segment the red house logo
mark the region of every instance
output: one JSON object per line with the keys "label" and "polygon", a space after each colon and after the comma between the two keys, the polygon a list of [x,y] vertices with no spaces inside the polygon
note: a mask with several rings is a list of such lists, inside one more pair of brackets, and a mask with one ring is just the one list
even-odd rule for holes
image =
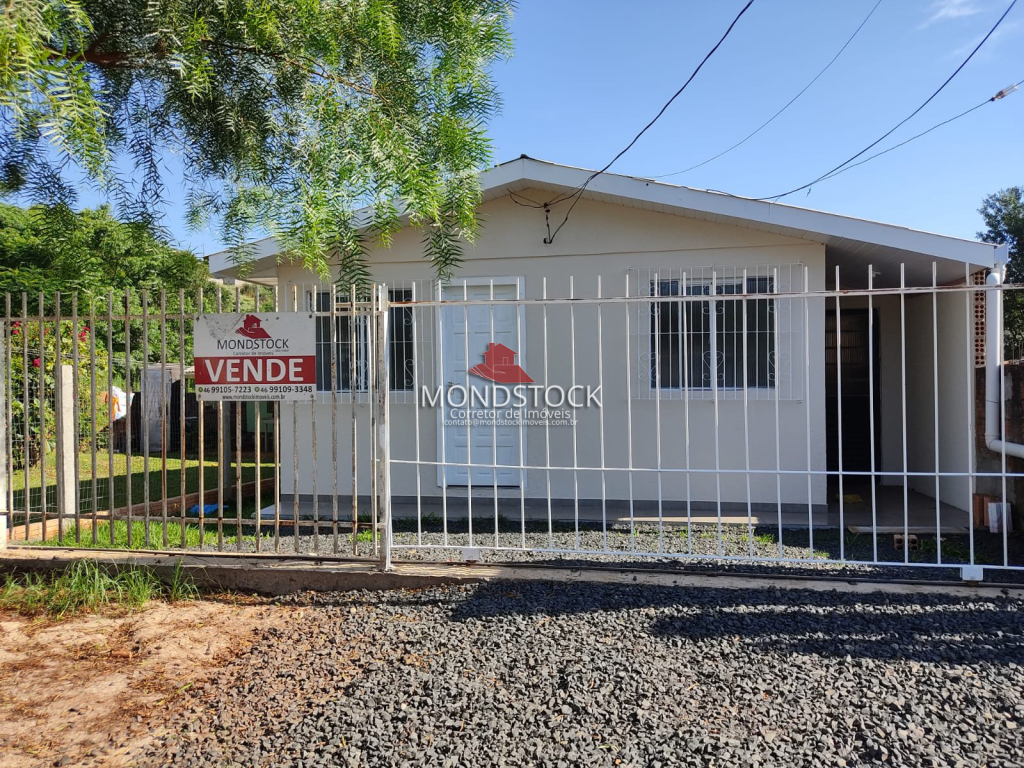
{"label": "red house logo", "polygon": [[487,351],[483,354],[484,362],[470,369],[470,373],[494,382],[504,384],[533,383],[535,381],[515,362],[516,352],[502,344],[489,343]]}
{"label": "red house logo", "polygon": [[250,314],[244,318],[242,327],[237,329],[236,333],[251,339],[268,339],[272,338],[268,332],[261,327],[261,321],[259,317]]}

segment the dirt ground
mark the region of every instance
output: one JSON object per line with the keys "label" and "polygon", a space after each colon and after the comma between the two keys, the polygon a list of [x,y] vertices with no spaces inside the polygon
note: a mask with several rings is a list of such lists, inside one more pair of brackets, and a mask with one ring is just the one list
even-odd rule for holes
{"label": "dirt ground", "polygon": [[142,611],[121,616],[84,616],[57,622],[0,612],[0,763],[6,768],[25,768],[31,766],[132,766],[131,754],[137,754],[181,694],[249,646],[256,629],[286,622],[293,609],[254,600],[223,599],[178,603],[154,602]]}

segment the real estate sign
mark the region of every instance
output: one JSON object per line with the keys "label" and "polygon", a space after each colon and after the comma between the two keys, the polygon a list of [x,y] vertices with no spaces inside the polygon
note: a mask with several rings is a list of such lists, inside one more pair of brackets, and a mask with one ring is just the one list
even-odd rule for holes
{"label": "real estate sign", "polygon": [[209,401],[310,401],[316,394],[316,371],[315,322],[312,314],[303,312],[281,313],[213,314],[197,316],[194,328],[194,354],[196,391],[199,399]]}

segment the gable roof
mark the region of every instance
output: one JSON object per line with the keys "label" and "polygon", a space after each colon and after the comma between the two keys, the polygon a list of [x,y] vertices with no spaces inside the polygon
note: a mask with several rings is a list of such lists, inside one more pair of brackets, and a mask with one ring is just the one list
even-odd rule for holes
{"label": "gable roof", "polygon": [[[905,264],[908,282],[931,282],[932,262],[936,263],[940,284],[964,278],[965,264],[976,270],[994,266],[996,246],[969,239],[943,235],[780,203],[755,200],[713,191],[680,186],[643,178],[605,172],[592,179],[583,196],[601,202],[748,228],[825,244],[829,274],[833,274],[836,263],[866,276],[867,265]],[[480,178],[484,202],[524,189],[542,189],[557,194],[578,189],[594,171],[521,156],[482,172]],[[256,258],[252,278],[276,264],[278,249],[272,237],[255,243]],[[236,273],[226,251],[210,256],[210,266],[215,275],[234,277]],[[898,275],[884,270],[876,285],[898,285]]]}

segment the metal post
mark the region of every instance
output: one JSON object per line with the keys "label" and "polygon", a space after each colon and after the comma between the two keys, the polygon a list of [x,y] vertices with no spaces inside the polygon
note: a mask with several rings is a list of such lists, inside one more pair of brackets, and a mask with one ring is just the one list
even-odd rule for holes
{"label": "metal post", "polygon": [[[199,548],[203,549],[205,542],[205,457],[204,453],[205,433],[205,403],[196,387],[196,397],[198,416],[197,428],[198,494],[198,524]],[[196,321],[204,312],[205,307],[202,286],[197,291],[197,310]]]}
{"label": "metal post", "polygon": [[388,296],[384,286],[378,286],[375,318],[378,342],[374,349],[376,412],[375,426],[376,430],[376,477],[377,507],[380,518],[381,533],[380,538],[380,570],[386,571],[391,569],[391,545],[392,541],[391,520],[389,467],[390,461],[389,416],[388,345],[386,341],[388,337]]}
{"label": "metal post", "polygon": [[5,321],[0,328],[3,335],[3,342],[0,346],[0,371],[5,372],[0,378],[0,410],[3,414],[0,418],[0,550],[6,549],[7,535],[7,516],[11,514],[13,505],[8,498],[10,487],[11,461],[10,438],[10,430],[11,412],[8,398],[10,387],[9,378],[9,346],[11,342],[11,299],[9,293],[6,297],[6,306]]}
{"label": "metal post", "polygon": [[144,288],[141,292],[142,316],[142,360],[140,368],[140,437],[143,453],[144,525],[144,544],[147,549],[151,547],[150,518],[151,488],[150,469],[150,431],[151,383],[149,379],[149,306],[150,302],[148,290]]}
{"label": "metal post", "polygon": [[[235,401],[233,410],[235,426],[234,432],[235,448],[235,481],[236,527],[235,531],[236,539],[236,548],[239,552],[243,551],[242,498],[242,434],[243,402]],[[241,287],[236,283],[235,296],[235,313],[241,313]],[[258,312],[258,307],[253,309]],[[258,517],[258,507],[256,511]]]}
{"label": "metal post", "polygon": [[71,470],[70,497],[72,501],[75,527],[75,544],[81,544],[80,458],[78,448],[80,444],[79,426],[80,418],[80,398],[79,375],[80,371],[79,348],[79,331],[77,297],[77,293],[72,295],[72,335],[71,342],[72,346],[71,421],[70,429],[71,435]]}
{"label": "metal post", "polygon": [[[262,521],[261,508],[261,445],[262,439],[261,408],[264,403],[256,401],[253,405],[255,438],[254,442],[255,508],[255,552],[261,553],[261,529]],[[253,284],[253,306],[254,312],[260,312],[259,284]]]}
{"label": "metal post", "polygon": [[349,290],[349,323],[348,327],[349,343],[349,396],[351,424],[351,462],[352,474],[351,513],[352,517],[351,536],[352,551],[353,555],[358,555],[358,446],[357,403],[358,394],[357,341],[357,318],[356,285],[351,283]]}
{"label": "metal post", "polygon": [[[126,471],[125,478],[126,510],[127,514],[126,531],[127,545],[130,550],[134,544],[133,521],[133,502],[132,479],[133,474],[132,447],[133,430],[132,425],[132,363],[130,318],[131,298],[131,288],[125,289],[124,306],[125,362],[125,398],[126,404],[125,427],[125,459]],[[112,525],[111,530],[111,545],[114,541]]]}

